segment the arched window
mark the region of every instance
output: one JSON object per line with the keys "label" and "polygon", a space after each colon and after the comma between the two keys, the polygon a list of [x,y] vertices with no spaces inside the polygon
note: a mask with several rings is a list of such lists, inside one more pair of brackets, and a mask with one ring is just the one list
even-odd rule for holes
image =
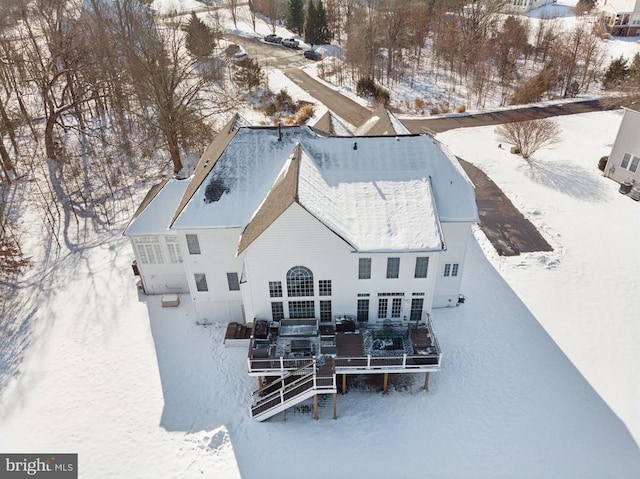
{"label": "arched window", "polygon": [[292,297],[299,296],[314,296],[314,290],[313,273],[307,268],[303,266],[295,266],[288,271],[286,275],[288,296]]}

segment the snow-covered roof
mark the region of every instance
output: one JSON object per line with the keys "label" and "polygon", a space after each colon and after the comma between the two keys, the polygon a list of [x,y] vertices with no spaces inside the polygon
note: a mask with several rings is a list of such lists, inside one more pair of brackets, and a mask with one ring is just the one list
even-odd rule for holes
{"label": "snow-covered roof", "polygon": [[605,10],[611,11],[615,13],[629,13],[634,11],[636,6],[637,0],[608,0],[601,8]]}
{"label": "snow-covered roof", "polygon": [[457,222],[473,222],[478,220],[474,188],[455,158],[446,154],[431,137],[414,135],[389,137],[322,137],[307,127],[240,127],[217,160],[212,159],[214,166],[174,221],[173,228],[184,229],[235,227],[244,229],[239,248],[240,253],[271,224],[294,200],[358,251],[434,250],[443,248],[443,242],[440,221]]}
{"label": "snow-covered roof", "polygon": [[410,131],[391,113],[382,105],[375,109],[372,114],[354,133],[355,136],[374,136],[397,135],[401,135],[410,134]]}
{"label": "snow-covered roof", "polygon": [[324,134],[328,136],[352,136],[353,133],[329,110],[323,115],[311,126],[313,130],[321,134]]}
{"label": "snow-covered roof", "polygon": [[388,138],[355,139],[351,141],[335,138],[314,142],[304,146],[300,159],[298,194],[299,203],[318,219],[348,242],[358,251],[443,250],[444,242],[433,198],[422,138],[418,137],[405,137],[400,139]]}
{"label": "snow-covered roof", "polygon": [[238,129],[218,159],[210,159],[215,164],[206,178],[192,195],[183,209],[178,211],[172,227],[178,229],[191,229],[223,227],[237,227],[244,228],[265,198],[297,142],[315,138],[317,135],[307,127],[248,127]]}
{"label": "snow-covered roof", "polygon": [[124,233],[125,236],[133,236],[163,234],[168,235],[177,234],[169,229],[170,221],[174,210],[180,199],[183,195],[189,183],[189,180],[184,180],[170,179],[152,187],[129,224]]}

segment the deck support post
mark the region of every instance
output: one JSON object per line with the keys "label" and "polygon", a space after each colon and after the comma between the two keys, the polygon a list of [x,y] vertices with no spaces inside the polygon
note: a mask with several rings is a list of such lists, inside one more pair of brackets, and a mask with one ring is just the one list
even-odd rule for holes
{"label": "deck support post", "polygon": [[285,408],[282,412],[283,420],[284,421],[286,421],[286,410]]}
{"label": "deck support post", "polygon": [[428,385],[430,373],[428,372],[426,372],[425,375],[425,379],[423,389],[428,391]]}
{"label": "deck support post", "polygon": [[263,387],[263,383],[262,376],[258,376],[257,379],[258,379],[259,389],[262,389]]}
{"label": "deck support post", "polygon": [[333,419],[337,419],[337,393],[333,393]]}
{"label": "deck support post", "polygon": [[385,372],[383,376],[383,393],[387,393],[388,389],[388,377],[389,373],[387,372]]}
{"label": "deck support post", "polygon": [[314,412],[313,416],[314,420],[318,420],[318,394],[314,395]]}
{"label": "deck support post", "polygon": [[346,374],[343,374],[342,377],[342,394],[346,394],[347,390],[347,383]]}

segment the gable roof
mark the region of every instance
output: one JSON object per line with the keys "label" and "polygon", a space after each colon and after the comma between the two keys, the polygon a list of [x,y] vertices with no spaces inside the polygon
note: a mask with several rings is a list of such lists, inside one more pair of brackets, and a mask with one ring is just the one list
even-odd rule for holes
{"label": "gable roof", "polygon": [[176,219],[207,177],[224,151],[231,142],[241,127],[246,126],[246,121],[236,113],[224,127],[220,131],[208,146],[198,162],[193,175],[186,190],[177,207],[171,219],[171,226],[175,223]]}
{"label": "gable roof", "polygon": [[327,110],[327,112],[318,119],[311,127],[315,131],[320,134],[327,136],[351,136],[353,135],[352,131],[348,128],[335,116],[331,110]]}
{"label": "gable roof", "polygon": [[420,160],[425,146],[420,137],[404,137],[400,139],[382,137],[359,141],[355,150],[352,142],[341,139],[332,139],[308,146],[301,156],[299,171],[298,202],[315,217],[360,252],[420,251],[432,251],[444,249],[444,240],[433,197],[427,164]]}
{"label": "gable roof", "polygon": [[186,204],[178,213],[172,227],[179,229],[190,229],[224,227],[244,228],[264,200],[297,143],[309,140],[318,136],[308,127],[245,127],[239,128],[220,156],[204,181],[201,182]]}
{"label": "gable roof", "polygon": [[171,235],[176,233],[169,230],[169,225],[174,208],[177,203],[184,193],[189,183],[188,180],[167,179],[152,187],[147,194],[123,233],[126,236],[152,235],[157,234]]}
{"label": "gable roof", "polygon": [[238,247],[238,254],[243,251],[261,234],[292,204],[297,200],[298,180],[298,176],[300,161],[300,145],[297,143],[288,161],[272,187],[264,201],[260,206],[242,233]]}
{"label": "gable roof", "polygon": [[374,136],[403,135],[411,133],[399,120],[382,105],[373,111],[372,115],[354,132],[354,136]]}
{"label": "gable roof", "polygon": [[295,202],[357,251],[428,251],[442,249],[444,245],[440,222],[478,222],[474,187],[455,158],[430,136],[422,135],[367,137],[321,137],[307,126],[297,127],[239,127],[215,151],[220,152],[218,157],[204,157],[199,164],[204,171],[204,161],[208,166],[206,177],[195,175],[185,193],[172,225],[172,229],[238,228],[242,230],[237,252],[242,252],[257,238],[289,207]]}

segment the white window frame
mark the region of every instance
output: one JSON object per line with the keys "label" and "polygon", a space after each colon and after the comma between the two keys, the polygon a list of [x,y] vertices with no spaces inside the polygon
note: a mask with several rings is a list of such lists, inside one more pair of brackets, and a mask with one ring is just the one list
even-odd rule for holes
{"label": "white window frame", "polygon": [[205,273],[194,273],[194,281],[196,286],[196,290],[199,292],[207,292],[209,291],[208,286],[206,275]]}
{"label": "white window frame", "polygon": [[198,234],[185,234],[189,255],[201,255],[201,250],[199,242]]}

